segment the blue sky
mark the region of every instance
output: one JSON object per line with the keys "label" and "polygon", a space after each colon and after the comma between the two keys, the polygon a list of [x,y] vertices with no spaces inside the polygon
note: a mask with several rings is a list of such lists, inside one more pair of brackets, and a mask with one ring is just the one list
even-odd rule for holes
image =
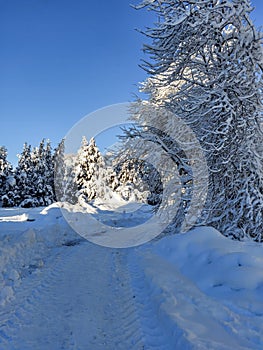
{"label": "blue sky", "polygon": [[[138,92],[136,84],[146,78],[146,74],[138,65],[145,57],[141,50],[145,37],[135,31],[135,27],[142,29],[153,22],[153,16],[145,11],[136,11],[129,6],[132,0],[102,0],[98,1],[80,0],[0,0],[0,46],[1,50],[0,61],[0,116],[1,120],[0,143],[8,148],[10,161],[14,163],[16,159],[16,154],[20,152],[25,141],[35,146],[44,138],[50,138],[54,147],[74,124],[87,114],[97,109],[111,104],[134,100],[133,94]],[[255,0],[251,2],[256,8],[252,15],[258,26],[262,25],[263,11],[263,0]]]}

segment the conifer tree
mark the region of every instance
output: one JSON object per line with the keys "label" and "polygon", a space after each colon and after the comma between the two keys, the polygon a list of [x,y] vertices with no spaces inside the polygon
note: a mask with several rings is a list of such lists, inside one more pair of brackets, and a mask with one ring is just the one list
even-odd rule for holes
{"label": "conifer tree", "polygon": [[76,172],[78,168],[77,165],[77,158],[75,155],[69,154],[70,155],[65,155],[65,167],[64,186],[64,192],[61,200],[72,204],[76,204],[78,201],[78,187],[76,181]]}
{"label": "conifer tree", "polygon": [[40,143],[39,147],[35,147],[32,151],[30,145],[25,144],[22,153],[19,157],[18,165],[15,172],[16,184],[16,204],[23,207],[47,206],[54,202],[54,174],[52,154],[50,141],[45,142],[44,138]]}
{"label": "conifer tree", "polygon": [[81,147],[78,152],[77,161],[76,174],[75,172],[76,179],[76,183],[78,187],[78,197],[79,197],[86,202],[88,202],[98,197],[103,198],[107,192],[106,185],[105,162],[95,142],[93,137],[88,144],[87,140],[83,136]]}
{"label": "conifer tree", "polygon": [[44,194],[43,198],[44,202],[44,205],[48,205],[52,204],[55,200],[54,181],[54,164],[53,160],[52,149],[50,140],[47,140],[46,145],[44,151],[43,160],[44,158],[44,173],[43,190]]}
{"label": "conifer tree", "polygon": [[16,182],[15,193],[15,197],[16,205],[19,206],[31,207],[37,205],[37,201],[35,197],[35,185],[34,187],[35,179],[35,162],[32,156],[31,145],[25,143],[23,147],[23,151],[18,157],[18,164],[15,170],[15,178]]}
{"label": "conifer tree", "polygon": [[63,201],[64,194],[65,188],[65,173],[66,169],[65,164],[65,141],[63,138],[58,145],[54,152],[53,158],[54,176],[54,186],[55,196],[57,201]]}
{"label": "conifer tree", "polygon": [[7,149],[3,146],[1,146],[0,149],[0,201],[2,201],[2,205],[6,207],[9,206],[13,206],[14,204],[14,197],[13,188],[15,184],[14,180],[13,173],[12,165],[8,162],[7,157]]}
{"label": "conifer tree", "polygon": [[152,205],[156,205],[160,202],[162,190],[162,186],[159,174],[154,167],[150,164],[142,160],[128,157],[126,158],[124,153],[121,153],[113,162],[117,163],[115,167],[119,184],[117,191],[122,193],[123,189],[125,193],[126,187],[130,188],[130,195],[136,200],[140,202],[146,202]]}

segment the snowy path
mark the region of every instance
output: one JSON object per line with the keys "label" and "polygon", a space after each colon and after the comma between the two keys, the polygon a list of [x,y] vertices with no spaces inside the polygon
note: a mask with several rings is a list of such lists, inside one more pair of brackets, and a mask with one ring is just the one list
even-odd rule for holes
{"label": "snowy path", "polygon": [[78,245],[53,248],[43,267],[24,277],[22,283],[16,291],[15,299],[6,310],[6,315],[0,312],[0,349],[9,350],[102,350],[172,350],[171,343],[172,339],[160,326],[156,312],[147,296],[150,291],[141,279],[140,271],[135,268],[135,256],[132,257],[132,266],[128,266],[129,251],[125,250],[110,249],[97,246],[82,240]]}
{"label": "snowy path", "polygon": [[[83,239],[69,228],[58,210],[52,210],[45,216],[36,211],[28,211],[25,217],[15,210],[13,216],[7,211],[2,217],[6,220],[1,223],[0,232],[0,350],[176,350],[200,349],[207,350],[253,349],[261,350],[263,345],[263,267],[262,245],[228,241],[217,232],[208,228],[182,235],[171,236],[136,248],[124,249],[114,249],[97,246]],[[36,221],[28,221],[24,218],[28,215]],[[21,222],[17,221],[18,213]]]}
{"label": "snowy path", "polygon": [[[194,332],[199,334],[201,338],[195,339],[196,349],[220,349],[242,348],[223,328],[208,315],[212,309],[207,311],[202,308],[209,306],[209,300],[188,301],[189,298],[202,299],[203,295],[188,281],[184,282],[184,276],[176,277],[174,268],[169,272],[169,265],[155,255],[149,252],[143,257],[147,277],[136,263],[136,254],[122,250],[104,248],[82,241],[78,245],[55,248],[42,269],[26,277],[16,293],[16,298],[19,302],[13,310],[12,316],[8,318],[6,327],[1,327],[1,334],[5,350],[117,350],[156,350],[193,349],[183,330],[190,323]],[[220,342],[223,336],[228,345],[224,348]],[[171,278],[168,286],[167,273]]]}
{"label": "snowy path", "polygon": [[127,273],[123,268],[122,262],[123,256],[117,251],[111,250],[86,243],[72,247],[65,247],[58,249],[57,253],[47,263],[46,267],[42,269],[40,274],[37,274],[21,285],[16,297],[20,302],[11,318],[9,318],[4,335],[5,340],[4,349],[9,350],[50,349],[48,350],[69,349],[144,349],[140,329]]}

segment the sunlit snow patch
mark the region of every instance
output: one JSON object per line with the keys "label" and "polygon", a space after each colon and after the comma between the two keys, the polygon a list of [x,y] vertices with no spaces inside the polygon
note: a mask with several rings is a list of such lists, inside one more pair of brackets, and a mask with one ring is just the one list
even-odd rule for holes
{"label": "sunlit snow patch", "polygon": [[24,213],[20,215],[8,216],[6,216],[0,217],[0,222],[20,222],[27,221],[28,219],[28,214]]}

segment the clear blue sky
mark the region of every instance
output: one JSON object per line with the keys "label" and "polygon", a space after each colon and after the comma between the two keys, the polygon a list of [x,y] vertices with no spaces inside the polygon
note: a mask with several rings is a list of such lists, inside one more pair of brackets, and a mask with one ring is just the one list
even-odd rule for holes
{"label": "clear blue sky", "polygon": [[[133,94],[138,92],[136,84],[145,79],[146,74],[138,65],[141,59],[145,58],[141,50],[145,37],[135,31],[135,27],[142,29],[153,22],[153,16],[145,11],[137,11],[129,7],[130,3],[138,3],[138,0],[0,0],[0,121],[0,145],[5,145],[8,149],[10,162],[16,162],[16,153],[20,152],[25,141],[36,147],[42,138],[50,138],[54,147],[73,125],[85,115],[97,109],[111,104],[133,100]],[[252,16],[258,26],[262,25],[263,11],[263,0],[253,0],[252,3],[256,8]]]}

